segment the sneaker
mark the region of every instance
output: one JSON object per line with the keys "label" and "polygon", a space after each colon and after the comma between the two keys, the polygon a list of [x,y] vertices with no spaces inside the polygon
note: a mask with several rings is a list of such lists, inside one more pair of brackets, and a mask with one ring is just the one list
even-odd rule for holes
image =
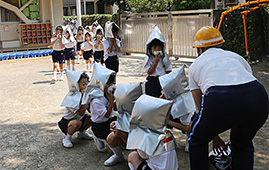
{"label": "sneaker", "polygon": [[52,82],[53,80],[54,82],[58,80],[56,78],[52,78]]}
{"label": "sneaker", "polygon": [[58,80],[63,81],[64,77],[63,79],[63,75],[59,77],[61,78]]}
{"label": "sneaker", "polygon": [[94,136],[93,137],[93,138],[95,142],[97,149],[99,152],[106,152],[107,150],[107,148],[105,146],[105,142],[101,140]]}
{"label": "sneaker", "polygon": [[65,138],[62,140],[62,142],[64,147],[69,148],[73,147],[73,145],[71,141]]}
{"label": "sneaker", "polygon": [[78,139],[85,139],[92,140],[93,138],[93,137],[90,133],[86,132],[79,132],[77,136]]}
{"label": "sneaker", "polygon": [[113,155],[104,162],[104,165],[107,166],[111,166],[116,164],[120,162],[123,162],[124,161],[124,157],[120,157],[114,154],[115,155]]}

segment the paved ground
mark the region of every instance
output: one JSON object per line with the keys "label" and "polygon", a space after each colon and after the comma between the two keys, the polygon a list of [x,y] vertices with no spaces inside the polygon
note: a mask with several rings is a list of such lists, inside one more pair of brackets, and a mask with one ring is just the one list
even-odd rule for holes
{"label": "paved ground", "polygon": [[[73,139],[74,146],[71,150],[63,147],[61,142],[63,135],[57,127],[57,123],[61,118],[63,110],[60,105],[68,90],[67,84],[66,80],[57,82],[51,85],[52,71],[52,67],[51,56],[46,57],[4,61],[0,61],[0,160],[0,169],[46,169],[73,170],[78,169],[103,170],[124,170],[128,169],[126,161],[113,167],[104,167],[103,162],[112,154],[110,151],[106,153],[99,153],[96,149],[93,141],[81,140]],[[117,83],[125,83],[143,81],[146,76],[143,71],[142,67],[143,59],[137,56],[120,57],[120,71],[117,77]],[[257,134],[254,140],[255,150],[255,169],[264,170],[269,168],[269,151],[268,147],[269,139],[269,125],[268,120],[263,127]],[[178,142],[177,151],[180,169],[184,170],[188,169],[188,154],[184,152],[184,145],[186,137],[179,131],[174,131]],[[254,73],[269,91],[268,61],[258,64],[252,65]],[[177,61],[173,61],[173,68],[180,66],[183,62]],[[77,70],[82,71],[84,67],[83,63],[76,65]],[[229,132],[225,132],[222,136],[227,140]],[[127,159],[128,151],[124,151]]]}

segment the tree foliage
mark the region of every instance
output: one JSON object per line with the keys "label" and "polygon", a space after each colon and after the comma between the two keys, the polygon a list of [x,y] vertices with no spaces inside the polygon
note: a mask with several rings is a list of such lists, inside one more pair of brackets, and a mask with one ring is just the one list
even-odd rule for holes
{"label": "tree foliage", "polygon": [[188,10],[205,9],[210,9],[210,4],[211,0],[173,0],[173,11],[184,10]]}

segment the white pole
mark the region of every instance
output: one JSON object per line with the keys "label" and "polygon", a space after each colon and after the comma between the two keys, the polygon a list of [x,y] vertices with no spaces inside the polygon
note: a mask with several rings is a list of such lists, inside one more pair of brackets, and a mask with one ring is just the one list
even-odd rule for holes
{"label": "white pole", "polygon": [[52,28],[54,31],[54,25],[55,27],[54,22],[54,17],[53,4],[53,0],[50,0],[51,10],[51,18]]}
{"label": "white pole", "polygon": [[81,1],[80,0],[76,0],[76,4],[77,18],[78,26],[82,25],[81,18]]}
{"label": "white pole", "polygon": [[86,0],[84,0],[84,15],[86,15]]}

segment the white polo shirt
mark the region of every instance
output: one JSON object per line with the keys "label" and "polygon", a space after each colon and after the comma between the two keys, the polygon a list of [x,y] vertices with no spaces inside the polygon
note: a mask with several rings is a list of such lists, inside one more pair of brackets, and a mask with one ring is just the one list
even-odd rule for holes
{"label": "white polo shirt", "polygon": [[[61,51],[65,48],[61,48],[60,42],[58,38],[55,43],[53,45],[53,50],[57,51]],[[53,37],[52,39],[51,37],[51,41],[55,40],[57,37]]]}
{"label": "white polo shirt", "polygon": [[[103,95],[102,97],[98,97],[93,99],[92,100],[90,104],[90,106],[91,118],[92,122],[99,123],[106,122],[109,118],[104,117],[107,112],[107,108],[109,104],[109,100],[107,100]],[[113,108],[109,117],[111,117],[114,111]]]}
{"label": "white polo shirt", "polygon": [[69,48],[74,48],[75,44],[75,40],[73,43],[70,39],[71,38],[67,39],[67,42],[69,43],[65,44],[65,48],[71,49]]}
{"label": "white polo shirt", "polygon": [[[108,49],[110,44],[110,40],[111,39],[107,38],[103,41],[104,49],[104,60],[106,60],[109,56],[113,56],[118,55],[118,51],[117,53],[115,47],[113,44],[112,52],[110,53],[108,53],[107,49]],[[117,39],[116,38],[116,42],[119,48],[121,48],[120,43],[121,42]]]}
{"label": "white polo shirt", "polygon": [[[164,59],[160,59],[160,61],[158,63],[157,67],[156,67],[154,72],[148,76],[156,76],[154,77],[165,75],[167,71],[171,71],[172,69],[171,63],[167,69],[165,69],[165,66],[163,60]],[[149,57],[148,61],[145,66],[145,72],[147,73],[151,66],[153,65],[155,58],[151,56],[152,57]]]}
{"label": "white polo shirt", "polygon": [[[81,46],[82,48],[85,47],[85,50],[83,51],[89,51],[93,49],[93,45],[92,47],[88,42],[89,41],[86,41],[82,43]],[[91,43],[93,42],[91,41],[90,41]]]}
{"label": "white polo shirt", "polygon": [[209,87],[216,86],[223,86],[238,85],[248,83],[257,79],[252,75],[252,71],[250,66],[244,58],[237,54],[233,52],[223,50],[219,48],[209,48],[203,53],[194,61],[190,67],[189,72],[189,84],[190,90],[200,89],[204,95],[206,91]]}
{"label": "white polo shirt", "polygon": [[70,107],[65,107],[64,114],[63,112],[63,117],[68,120],[75,118],[75,119],[79,120],[83,117],[78,115],[79,114],[76,114],[77,111],[78,110]]}
{"label": "white polo shirt", "polygon": [[[97,48],[94,47],[94,51],[103,51],[104,49],[101,44],[100,41]],[[94,40],[92,41],[94,46],[96,45],[98,41],[96,40]]]}

